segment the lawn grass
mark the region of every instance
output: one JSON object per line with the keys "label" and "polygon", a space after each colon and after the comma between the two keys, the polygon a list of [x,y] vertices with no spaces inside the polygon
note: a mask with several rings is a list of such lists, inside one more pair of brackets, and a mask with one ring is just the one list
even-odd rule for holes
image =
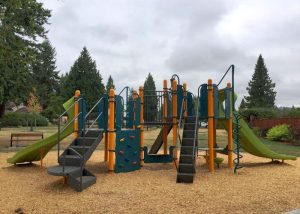
{"label": "lawn grass", "polygon": [[[287,143],[281,142],[271,141],[261,138],[262,142],[268,147],[278,153],[286,154],[295,156],[300,157],[300,146],[295,146]],[[29,127],[13,127],[11,128],[2,128],[0,132],[0,148],[5,148],[9,147],[10,143],[10,134],[13,132],[22,132],[31,130]],[[160,131],[159,127],[148,131],[146,129],[144,132],[144,145],[150,148],[153,144]],[[227,144],[227,132],[224,130],[217,130],[217,145],[224,148]],[[198,138],[199,147],[207,147],[207,142],[208,138],[207,129],[199,129]],[[34,128],[34,131],[43,132],[45,138],[56,132],[57,132],[57,126],[48,126],[46,127],[38,127]],[[168,137],[168,145],[172,145],[172,130]],[[73,137],[70,137],[64,140],[65,147],[69,144]],[[100,143],[98,148],[102,150],[104,147],[104,143]]]}

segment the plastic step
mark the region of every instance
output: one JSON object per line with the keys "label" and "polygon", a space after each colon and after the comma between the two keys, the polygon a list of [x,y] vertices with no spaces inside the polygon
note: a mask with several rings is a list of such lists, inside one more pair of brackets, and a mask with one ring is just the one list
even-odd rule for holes
{"label": "plastic step", "polygon": [[178,173],[177,176],[177,183],[193,183],[194,173]]}
{"label": "plastic step", "polygon": [[195,169],[194,164],[188,164],[184,163],[186,164],[180,163],[182,164],[179,164],[178,168],[178,172],[181,173],[195,173]]}
{"label": "plastic step", "polygon": [[179,162],[179,164],[183,163],[183,164],[187,163],[188,164],[193,164],[194,162],[194,156],[192,155],[182,155],[184,154],[180,155]]}
{"label": "plastic step", "polygon": [[193,151],[196,152],[193,150],[193,146],[181,146],[181,149],[180,154],[184,154],[191,155],[193,154]]}

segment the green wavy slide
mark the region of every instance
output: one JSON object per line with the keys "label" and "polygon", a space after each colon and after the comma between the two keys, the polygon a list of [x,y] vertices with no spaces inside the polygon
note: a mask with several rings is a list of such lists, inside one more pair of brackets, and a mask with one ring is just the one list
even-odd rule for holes
{"label": "green wavy slide", "polygon": [[[56,133],[44,139],[40,140],[35,143],[30,145],[19,151],[12,157],[7,159],[7,162],[13,164],[28,162],[38,161],[45,157],[46,155],[51,149],[53,147],[58,143],[58,133]],[[70,126],[60,133],[60,139],[63,139],[73,133],[74,129],[74,125],[70,125]],[[66,123],[67,125],[74,117],[74,108],[70,108],[67,112],[68,116],[68,119]],[[74,103],[74,99],[73,97],[63,104],[64,109],[66,110]]]}
{"label": "green wavy slide", "polygon": [[[294,156],[276,153],[270,149],[264,144],[262,142],[255,134],[243,119],[239,119],[240,131],[239,129],[240,137],[240,143],[243,149],[247,152],[253,155],[266,158],[282,160],[294,160],[298,159]],[[223,105],[223,103],[225,99],[225,95],[224,90],[220,90],[219,93],[219,116],[221,117],[225,117],[225,113]],[[219,122],[227,131],[227,124],[226,120],[218,120],[218,124]],[[235,118],[233,118],[234,123],[236,123]],[[235,94],[235,102],[237,97]]]}

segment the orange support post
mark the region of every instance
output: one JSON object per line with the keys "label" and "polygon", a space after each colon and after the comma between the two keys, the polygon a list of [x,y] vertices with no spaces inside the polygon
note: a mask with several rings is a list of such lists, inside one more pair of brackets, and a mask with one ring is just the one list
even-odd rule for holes
{"label": "orange support post", "polygon": [[175,147],[174,152],[174,159],[177,163],[177,151],[176,147],[177,141],[177,127],[178,129],[177,120],[177,82],[178,81],[174,80],[172,82],[172,103],[173,121],[173,146]]}
{"label": "orange support post", "polygon": [[110,171],[114,171],[115,157],[115,126],[114,122],[115,118],[115,107],[114,98],[115,94],[114,89],[110,89],[109,94],[109,119],[108,138],[108,148],[109,152],[108,165],[108,170]]}
{"label": "orange support post", "polygon": [[76,90],[75,93],[75,98],[74,113],[75,120],[74,121],[74,138],[77,138],[78,136],[78,119],[79,105],[77,100],[79,99],[80,95],[80,90]]}
{"label": "orange support post", "polygon": [[187,107],[188,109],[187,102],[187,84],[185,83],[183,83],[184,96],[185,98],[184,107],[185,111],[183,116],[184,116],[185,119],[187,116]]}
{"label": "orange support post", "polygon": [[210,78],[208,81],[208,146],[209,164],[209,170],[210,172],[214,172],[214,132],[214,111],[213,92],[213,88],[212,81]]}
{"label": "orange support post", "polygon": [[226,87],[230,89],[230,116],[228,122],[228,168],[233,168],[233,141],[232,134],[233,130],[232,123],[232,96],[231,83],[228,83]]}
{"label": "orange support post", "polygon": [[144,89],[141,85],[141,87],[139,87],[140,104],[141,105],[140,108],[140,166],[142,167],[144,164],[144,154],[143,150],[144,146],[144,124],[143,126],[144,120]]}
{"label": "orange support post", "polygon": [[[164,123],[168,122],[168,117],[167,119],[168,113],[168,102],[167,85],[167,80],[164,80],[163,83],[163,121]],[[168,145],[167,138],[168,134],[167,132],[168,126],[169,125],[165,124],[163,126],[163,144],[164,154],[166,155],[168,152]]]}

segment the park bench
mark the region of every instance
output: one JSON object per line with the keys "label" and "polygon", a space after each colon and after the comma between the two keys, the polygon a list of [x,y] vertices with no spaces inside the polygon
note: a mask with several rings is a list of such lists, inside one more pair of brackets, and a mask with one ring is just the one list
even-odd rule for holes
{"label": "park bench", "polygon": [[44,137],[42,132],[19,132],[17,133],[11,133],[11,140],[10,144],[11,148],[13,146],[13,142],[16,142],[16,147],[20,146],[19,145],[19,142],[31,141],[32,142],[43,138]]}

